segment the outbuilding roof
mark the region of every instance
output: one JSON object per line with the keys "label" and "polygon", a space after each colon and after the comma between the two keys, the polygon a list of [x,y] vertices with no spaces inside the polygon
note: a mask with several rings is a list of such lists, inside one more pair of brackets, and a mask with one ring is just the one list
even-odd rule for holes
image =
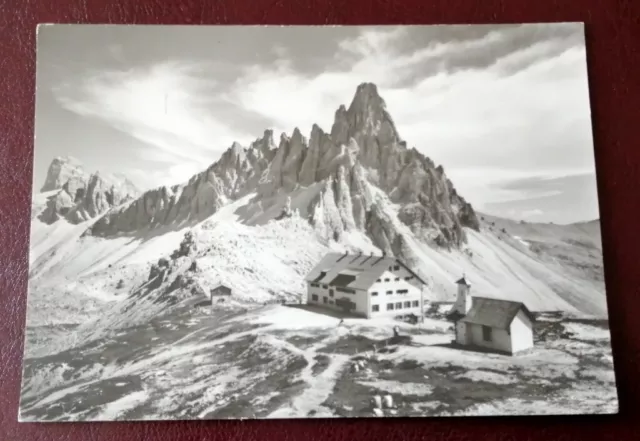
{"label": "outbuilding roof", "polygon": [[394,257],[361,254],[335,253],[328,253],[311,271],[307,276],[305,280],[312,283],[329,284],[359,290],[368,290],[387,269],[392,266],[399,265],[403,267],[407,270],[423,284],[427,283],[404,263]]}
{"label": "outbuilding roof", "polygon": [[499,299],[495,299],[480,297],[472,297],[472,306],[469,312],[459,321],[463,322],[487,326],[502,329],[508,329],[511,323],[521,309],[533,323],[534,317],[528,309],[523,303]]}

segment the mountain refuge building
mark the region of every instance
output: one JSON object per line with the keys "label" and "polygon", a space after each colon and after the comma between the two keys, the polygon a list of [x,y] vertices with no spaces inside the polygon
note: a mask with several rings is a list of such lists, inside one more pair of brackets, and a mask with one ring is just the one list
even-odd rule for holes
{"label": "mountain refuge building", "polygon": [[533,327],[534,317],[524,303],[499,299],[470,296],[470,285],[463,276],[457,283],[458,287],[457,299],[452,309],[450,317],[455,322],[455,342],[459,345],[489,349],[494,351],[513,355],[533,348]]}
{"label": "mountain refuge building", "polygon": [[232,289],[228,286],[223,284],[219,284],[210,290],[210,295],[212,299],[218,297],[227,296],[231,296],[232,294]]}
{"label": "mountain refuge building", "polygon": [[415,315],[421,318],[424,304],[423,293],[426,282],[404,263],[394,257],[343,253],[328,253],[306,277],[307,287],[307,303],[367,318],[379,316]]}

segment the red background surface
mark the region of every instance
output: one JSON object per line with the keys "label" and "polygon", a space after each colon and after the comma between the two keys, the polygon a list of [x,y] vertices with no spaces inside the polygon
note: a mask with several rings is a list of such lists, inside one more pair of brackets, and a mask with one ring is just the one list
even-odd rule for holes
{"label": "red background surface", "polygon": [[[21,440],[113,440],[304,440],[319,439],[350,440],[396,439],[401,440],[586,440],[640,439],[640,419],[634,409],[640,409],[640,319],[640,197],[636,193],[640,185],[640,1],[636,0],[517,0],[372,0],[297,0],[216,0],[207,5],[205,0],[126,0],[110,2],[95,0],[74,1],[0,0],[0,441]],[[221,24],[417,24],[539,22],[544,21],[582,21],[586,23],[588,63],[607,288],[615,363],[620,401],[620,415],[607,416],[492,418],[319,420],[190,422],[18,424],[17,419],[27,284],[35,73],[35,29],[37,23]]]}

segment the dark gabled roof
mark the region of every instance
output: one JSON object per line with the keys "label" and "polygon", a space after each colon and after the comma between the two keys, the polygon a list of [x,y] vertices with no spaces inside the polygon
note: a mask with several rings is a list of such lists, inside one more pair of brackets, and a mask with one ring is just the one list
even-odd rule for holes
{"label": "dark gabled roof", "polygon": [[468,286],[470,286],[470,285],[466,280],[464,276],[462,278],[456,281],[456,284],[460,284]]}
{"label": "dark gabled roof", "polygon": [[479,297],[472,297],[472,306],[468,314],[459,321],[463,322],[487,326],[502,329],[508,329],[511,323],[521,309],[529,318],[533,323],[534,317],[523,303],[498,299],[494,299]]}
{"label": "dark gabled roof", "polygon": [[[394,257],[384,256],[376,256],[361,254],[353,254],[329,253],[315,266],[304,280],[311,283],[332,284],[338,285],[348,288],[363,290],[369,289],[376,281],[390,266],[399,265],[403,267],[418,280],[426,286],[426,282],[405,264]],[[348,277],[340,277],[345,274]]]}
{"label": "dark gabled roof", "polygon": [[319,273],[315,279],[311,280],[312,283],[316,283],[323,279],[326,275],[326,271],[323,271]]}
{"label": "dark gabled roof", "polygon": [[344,274],[340,274],[332,280],[330,282],[331,285],[336,286],[342,287],[346,287],[357,278],[353,275]]}

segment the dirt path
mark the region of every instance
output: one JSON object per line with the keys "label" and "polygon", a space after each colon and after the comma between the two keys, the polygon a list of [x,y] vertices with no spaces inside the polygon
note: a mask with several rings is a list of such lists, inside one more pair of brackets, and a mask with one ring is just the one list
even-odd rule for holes
{"label": "dirt path", "polygon": [[[333,342],[340,338],[340,330],[336,327],[336,332],[318,341],[305,350],[300,349],[294,345],[281,339],[277,342],[270,341],[304,357],[307,362],[306,367],[299,373],[299,379],[305,382],[306,388],[287,405],[281,407],[268,415],[268,418],[293,418],[311,415],[318,417],[333,417],[334,413],[322,405],[332,393],[340,374],[350,358],[347,354],[328,354],[324,352],[319,352],[320,348],[326,347],[328,343]],[[314,370],[319,354],[329,358],[329,362],[322,372],[314,375]],[[276,337],[270,337],[271,341]]]}

